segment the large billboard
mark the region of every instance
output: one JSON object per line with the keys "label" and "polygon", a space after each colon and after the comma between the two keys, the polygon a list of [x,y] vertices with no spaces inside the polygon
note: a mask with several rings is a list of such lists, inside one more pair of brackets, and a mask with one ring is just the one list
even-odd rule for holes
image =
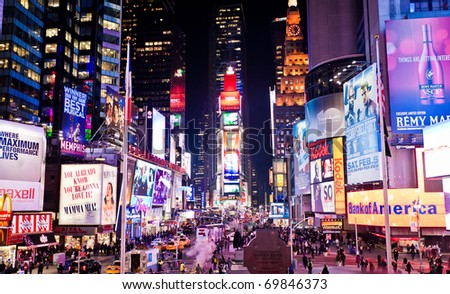
{"label": "large billboard", "polygon": [[220,110],[223,111],[239,111],[241,107],[241,96],[239,91],[233,91],[231,92],[221,92],[220,95]]}
{"label": "large billboard", "polygon": [[294,149],[294,173],[295,191],[295,195],[310,194],[310,174],[309,156],[306,141],[307,140],[306,135],[307,131],[306,126],[306,122],[307,121],[303,120],[298,122],[293,125]]}
{"label": "large billboard", "polygon": [[42,211],[43,205],[45,170],[46,142],[46,137],[44,128],[4,120],[0,120],[0,195],[7,194],[11,195],[13,211]]}
{"label": "large billboard", "polygon": [[224,151],[223,167],[224,171],[224,179],[226,180],[233,181],[239,179],[240,171],[240,158],[239,151]]}
{"label": "large billboard", "polygon": [[305,106],[306,128],[308,129],[307,138],[307,142],[313,142],[320,139],[342,136],[345,136],[344,108],[341,93],[338,93],[328,95],[319,97],[308,102]]}
{"label": "large billboard", "polygon": [[108,134],[116,137],[121,140],[123,139],[124,119],[124,105],[125,101],[123,97],[119,95],[120,94],[108,86],[106,89],[106,112],[105,125]]}
{"label": "large billboard", "polygon": [[61,166],[61,185],[60,192],[59,225],[106,225],[115,223],[115,217],[117,202],[117,168],[115,167],[102,164],[69,164]]}
{"label": "large billboard", "polygon": [[153,206],[164,205],[166,202],[170,197],[171,188],[172,180],[172,172],[168,170],[158,167],[157,172],[156,170],[155,181],[153,191],[152,204]]}
{"label": "large billboard", "polygon": [[424,146],[425,151],[424,156],[425,170],[426,178],[443,177],[450,176],[450,166],[447,164],[442,164],[443,162],[447,163],[450,162],[450,136],[448,136],[448,131],[450,127],[450,121],[446,121],[441,123],[430,126],[428,126],[423,129]]}
{"label": "large billboard", "polygon": [[185,110],[185,77],[184,73],[182,69],[177,69],[172,79],[172,82],[170,92],[170,112],[173,113],[180,112],[184,112]]}
{"label": "large billboard", "polygon": [[312,211],[317,212],[324,212],[328,213],[335,212],[335,193],[334,172],[333,143],[332,139],[323,139],[309,144],[310,161],[311,169],[310,175],[311,191],[311,203]]}
{"label": "large billboard", "polygon": [[[420,218],[420,227],[445,227],[444,193],[439,192],[431,193],[424,192],[419,189],[388,189],[388,208],[390,227],[410,227],[411,218],[418,210]],[[369,190],[371,191],[351,192],[347,193],[347,214],[349,224],[355,224],[355,221],[359,225],[377,226],[384,227],[385,225],[384,212],[386,208],[384,202],[383,190]],[[415,208],[414,204],[418,199],[421,207]]]}
{"label": "large billboard", "polygon": [[166,135],[165,137],[166,131],[166,119],[164,115],[154,108],[153,107],[152,114],[152,154],[161,159],[165,159],[165,143]]}
{"label": "large billboard", "polygon": [[239,124],[239,116],[238,112],[223,112],[222,115],[223,122],[223,126],[228,127],[238,126]]}
{"label": "large billboard", "polygon": [[422,133],[422,128],[448,119],[450,112],[449,88],[450,84],[450,58],[448,46],[448,37],[450,33],[450,17],[440,17],[436,18],[421,18],[386,21],[386,44],[390,99],[392,133],[403,134]]}
{"label": "large billboard", "polygon": [[381,170],[381,155],[380,132],[378,121],[378,111],[376,75],[376,64],[373,64],[362,72],[344,84],[344,103],[346,130],[347,180],[347,184],[354,184],[367,182],[378,181],[382,179]]}
{"label": "large billboard", "polygon": [[64,86],[64,93],[63,102],[64,100],[62,119],[62,128],[63,138],[60,145],[61,154],[70,155],[83,158],[86,140],[85,136],[86,122],[86,112],[87,94],[81,92],[71,88]]}

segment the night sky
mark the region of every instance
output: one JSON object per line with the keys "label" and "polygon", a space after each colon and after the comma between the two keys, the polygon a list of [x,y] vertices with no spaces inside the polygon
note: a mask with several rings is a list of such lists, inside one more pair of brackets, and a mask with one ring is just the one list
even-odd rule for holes
{"label": "night sky", "polygon": [[[247,53],[248,57],[247,70],[247,88],[249,97],[242,97],[249,100],[250,110],[250,126],[254,128],[263,128],[264,122],[270,120],[269,88],[275,86],[275,68],[270,29],[271,21],[277,17],[286,17],[288,0],[240,0],[244,8],[244,13],[247,29]],[[212,0],[195,1],[177,0],[176,5],[176,14],[182,28],[186,35],[186,121],[198,118],[203,112],[204,106],[208,93],[207,83],[208,55],[208,32],[212,15]],[[257,166],[258,173],[267,183],[268,179],[268,170],[271,165],[271,155],[261,151],[257,153],[258,159],[253,161]],[[237,1],[227,1],[232,4]]]}

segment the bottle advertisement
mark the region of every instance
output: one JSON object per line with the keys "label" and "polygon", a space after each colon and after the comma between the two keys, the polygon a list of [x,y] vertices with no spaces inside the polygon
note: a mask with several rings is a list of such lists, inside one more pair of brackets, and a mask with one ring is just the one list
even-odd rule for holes
{"label": "bottle advertisement", "polygon": [[450,18],[429,18],[398,20],[386,21],[386,47],[389,82],[392,131],[396,134],[421,134],[424,127],[447,120],[450,116],[450,44],[448,40],[450,33]]}

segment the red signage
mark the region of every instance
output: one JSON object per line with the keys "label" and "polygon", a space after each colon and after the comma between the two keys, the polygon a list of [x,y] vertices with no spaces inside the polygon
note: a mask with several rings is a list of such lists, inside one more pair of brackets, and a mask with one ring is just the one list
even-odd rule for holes
{"label": "red signage", "polygon": [[173,113],[184,112],[185,110],[185,93],[176,93],[172,94],[171,92],[170,97],[170,112]]}
{"label": "red signage", "polygon": [[30,234],[35,233],[48,232],[52,231],[52,213],[39,213],[37,214],[17,214],[13,215],[12,221],[11,223],[12,227],[11,232],[13,234]]}
{"label": "red signage", "polygon": [[232,92],[221,92],[220,97],[220,110],[223,111],[239,111],[240,109],[240,102],[241,96],[239,92],[238,91],[234,91]]}

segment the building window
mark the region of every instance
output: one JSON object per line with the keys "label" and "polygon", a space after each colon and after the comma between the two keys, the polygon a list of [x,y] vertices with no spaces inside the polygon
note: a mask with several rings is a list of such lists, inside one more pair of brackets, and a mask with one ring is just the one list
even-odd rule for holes
{"label": "building window", "polygon": [[57,44],[55,43],[51,44],[46,44],[45,47],[45,53],[56,53],[57,49]]}

